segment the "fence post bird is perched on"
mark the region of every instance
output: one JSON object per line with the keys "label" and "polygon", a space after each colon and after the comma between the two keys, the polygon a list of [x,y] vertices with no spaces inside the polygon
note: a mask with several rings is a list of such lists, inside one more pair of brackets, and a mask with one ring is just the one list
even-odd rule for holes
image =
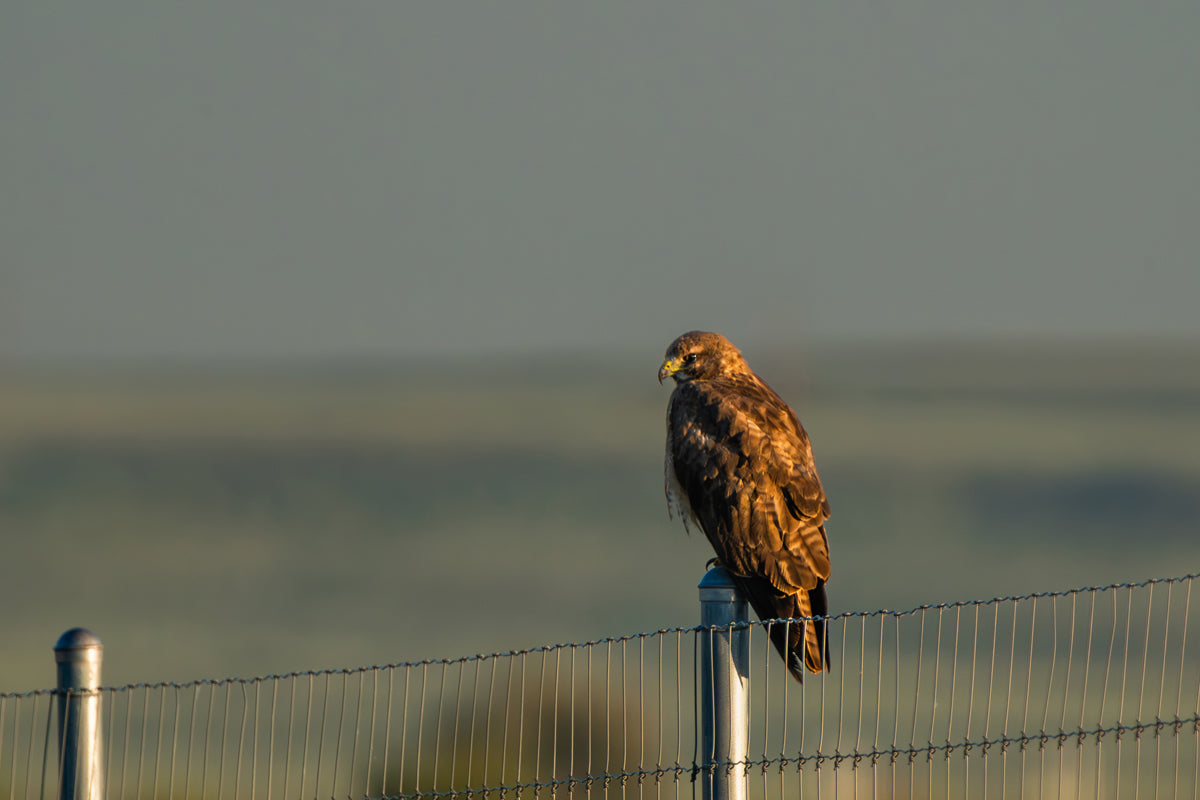
{"label": "fence post bird is perched on", "polygon": [[[825,584],[830,575],[829,549],[824,523],[831,513],[815,466],[809,438],[794,411],[749,366],[740,352],[728,339],[717,333],[694,331],[679,336],[667,350],[657,378],[673,378],[676,384],[668,405],[665,471],[668,507],[678,510],[686,528],[689,520],[700,526],[739,590],[762,620],[827,616]],[[792,675],[802,682],[805,667],[815,673],[830,670],[829,648],[824,619],[771,626],[770,636]]]}

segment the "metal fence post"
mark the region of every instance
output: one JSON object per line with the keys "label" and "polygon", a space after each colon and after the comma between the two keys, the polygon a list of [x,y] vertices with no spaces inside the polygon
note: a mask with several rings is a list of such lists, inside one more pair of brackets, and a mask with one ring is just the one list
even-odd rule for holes
{"label": "metal fence post", "polygon": [[700,647],[701,676],[699,685],[701,712],[701,747],[702,771],[702,796],[704,800],[746,800],[748,793],[748,777],[746,769],[740,765],[748,759],[748,709],[749,635],[747,603],[737,592],[728,572],[720,565],[709,570],[699,585],[701,618]]}
{"label": "metal fence post", "polygon": [[102,800],[104,789],[104,780],[101,747],[100,679],[103,645],[96,635],[83,628],[75,628],[63,633],[54,646],[57,668],[60,775],[60,800]]}

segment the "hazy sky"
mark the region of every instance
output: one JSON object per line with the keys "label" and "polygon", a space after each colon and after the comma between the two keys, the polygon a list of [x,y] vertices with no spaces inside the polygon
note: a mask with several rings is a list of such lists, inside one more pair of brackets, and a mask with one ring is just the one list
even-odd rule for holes
{"label": "hazy sky", "polygon": [[0,357],[238,357],[441,354],[592,346],[647,349],[657,355],[677,332],[697,327],[721,330],[741,341],[913,335],[1200,335],[1200,4],[1193,0],[808,0],[768,3],[688,2],[405,2],[49,0],[0,6]]}

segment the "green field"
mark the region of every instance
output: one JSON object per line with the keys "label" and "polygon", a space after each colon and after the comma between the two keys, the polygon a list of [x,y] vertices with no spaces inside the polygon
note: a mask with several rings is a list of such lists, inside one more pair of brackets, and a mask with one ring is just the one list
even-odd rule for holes
{"label": "green field", "polygon": [[[0,691],[23,691],[53,684],[52,642],[69,626],[88,626],[104,640],[106,684],[240,676],[457,656],[692,624],[708,545],[668,518],[662,494],[663,416],[669,389],[655,384],[656,353],[606,359],[569,355],[531,359],[187,369],[44,369],[0,372],[0,601],[4,606]],[[830,591],[832,613],[989,597],[1200,571],[1200,351],[1178,345],[1089,343],[1076,345],[838,346],[789,358],[770,353],[750,361],[798,410],[810,432],[834,514],[828,526],[835,569]]]}

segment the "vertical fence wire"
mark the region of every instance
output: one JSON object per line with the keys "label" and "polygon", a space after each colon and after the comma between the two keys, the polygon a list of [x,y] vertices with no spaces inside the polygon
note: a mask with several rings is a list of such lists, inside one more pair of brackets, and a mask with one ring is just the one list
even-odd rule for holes
{"label": "vertical fence wire", "polygon": [[[1191,576],[1100,588],[837,616],[827,619],[834,670],[797,683],[789,676],[762,623],[751,623],[749,761],[725,767],[746,771],[752,798],[990,797],[1089,798],[1197,797],[1200,793],[1200,670]],[[697,702],[698,646],[708,629],[678,628],[631,636],[458,659],[237,679],[135,685],[101,689],[101,732],[108,798],[265,798],[403,798],[481,795],[488,797],[635,798],[692,797],[699,768]],[[57,798],[63,773],[57,752],[56,691],[0,694],[0,795],[14,799]]]}

